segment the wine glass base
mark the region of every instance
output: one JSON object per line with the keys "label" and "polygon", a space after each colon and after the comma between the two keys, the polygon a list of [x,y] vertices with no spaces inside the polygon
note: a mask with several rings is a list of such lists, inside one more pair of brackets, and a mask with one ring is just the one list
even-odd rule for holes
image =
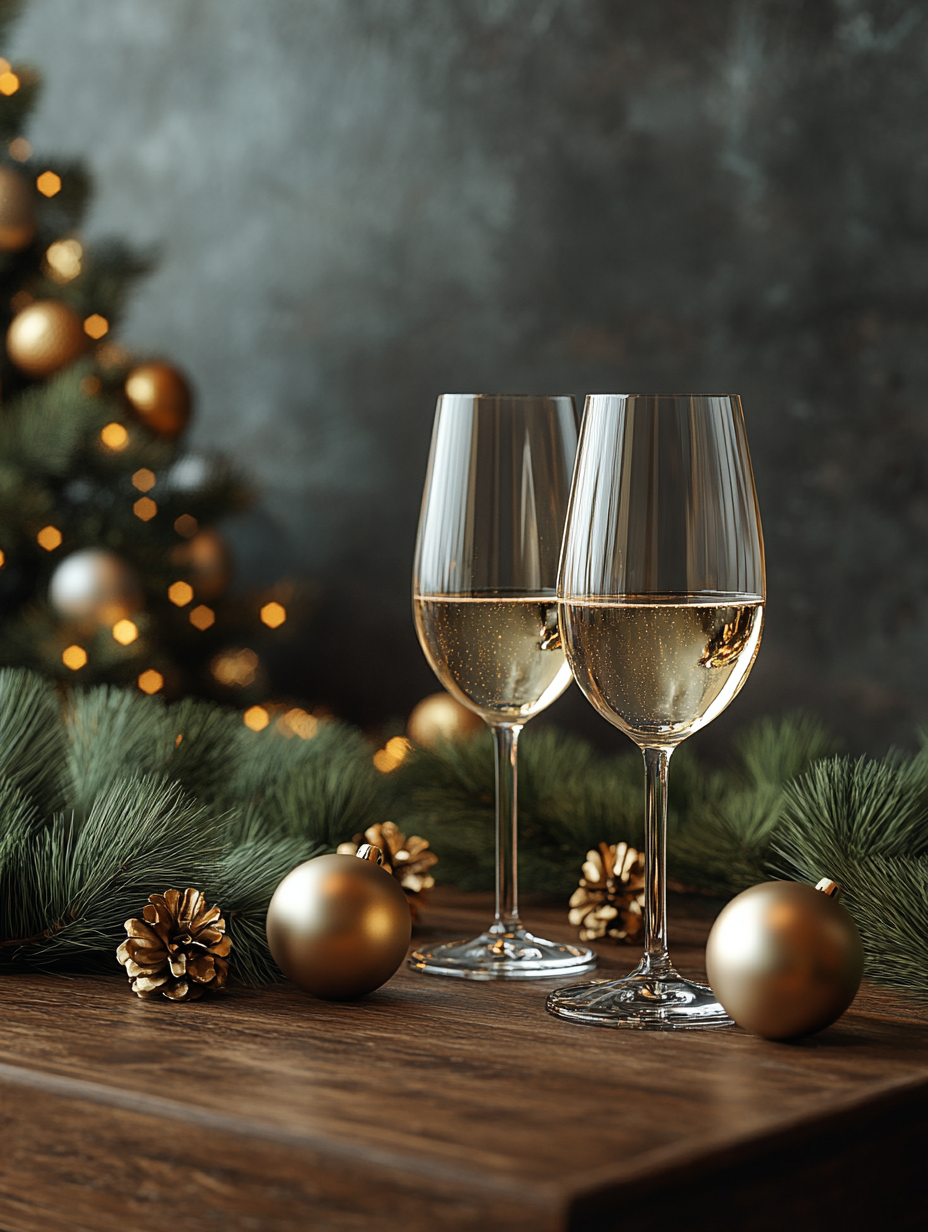
{"label": "wine glass base", "polygon": [[536,979],[578,974],[594,969],[596,965],[596,956],[589,948],[577,945],[556,943],[540,938],[520,927],[497,931],[491,929],[472,940],[449,943],[415,950],[408,960],[409,967],[427,974],[485,981],[500,979]]}
{"label": "wine glass base", "polygon": [[708,986],[685,979],[672,969],[658,974],[639,969],[624,979],[609,981],[593,981],[556,990],[546,999],[546,1009],[553,1015],[575,1022],[604,1027],[644,1030],[716,1029],[735,1025]]}

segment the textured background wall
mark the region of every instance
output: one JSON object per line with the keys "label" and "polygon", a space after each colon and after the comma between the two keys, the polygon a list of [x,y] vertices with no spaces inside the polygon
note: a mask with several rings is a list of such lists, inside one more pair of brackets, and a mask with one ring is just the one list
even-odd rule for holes
{"label": "textured background wall", "polygon": [[[97,176],[89,234],[118,234],[161,252],[159,270],[140,287],[121,336],[132,348],[170,355],[193,375],[201,398],[192,445],[227,449],[252,470],[264,490],[263,513],[233,528],[244,580],[267,581],[287,570],[317,583],[317,611],[280,666],[282,686],[366,724],[404,713],[433,684],[412,633],[408,595],[410,560],[434,400],[441,389],[738,390],[744,399],[767,535],[770,609],[760,660],[743,696],[704,738],[719,743],[749,714],[800,704],[823,713],[859,747],[906,741],[928,705],[928,5],[897,0],[656,0],[33,0],[4,55],[38,64],[47,89],[28,134],[37,151],[83,157]],[[608,735],[580,698],[558,702],[550,717]]]}

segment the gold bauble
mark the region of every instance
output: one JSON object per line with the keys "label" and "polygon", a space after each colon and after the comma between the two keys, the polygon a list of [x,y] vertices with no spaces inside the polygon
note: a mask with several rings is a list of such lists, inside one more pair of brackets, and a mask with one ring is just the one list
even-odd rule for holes
{"label": "gold bauble", "polygon": [[23,175],[11,168],[0,165],[0,252],[18,252],[29,245],[35,233],[35,193],[31,184]]}
{"label": "gold bauble", "polygon": [[781,881],[762,883],[742,892],[723,909],[710,932],[705,955],[708,981],[722,1006],[739,1026],[769,1039],[787,1039],[819,1031],[838,1019],[853,1001],[863,974],[863,952],[859,933],[849,912],[828,891],[837,888],[825,881],[826,893],[807,884]]}
{"label": "gold bauble", "polygon": [[428,696],[418,703],[410,715],[407,725],[408,736],[417,744],[430,750],[445,741],[458,742],[469,740],[486,725],[479,716],[460,703],[445,691]]}
{"label": "gold bauble", "polygon": [[16,366],[33,378],[45,377],[74,361],[84,352],[89,344],[81,319],[72,308],[59,300],[44,300],[30,304],[15,316],[8,329],[6,343],[9,356]]}
{"label": "gold bauble", "polygon": [[132,567],[113,553],[102,549],[86,549],[69,554],[55,569],[49,585],[49,602],[58,615],[68,620],[111,626],[120,620],[135,615],[144,605],[144,597],[138,576]]}
{"label": "gold bauble", "polygon": [[302,864],[285,877],[273,895],[267,914],[267,935],[271,953],[284,974],[309,993],[327,1000],[355,999],[381,986],[396,972],[405,957],[411,937],[411,913],[402,889],[390,874],[367,859],[337,854],[318,857]]}
{"label": "gold bauble", "polygon": [[171,439],[179,437],[185,429],[190,418],[192,398],[190,389],[184,377],[171,365],[161,362],[152,362],[135,367],[126,378],[124,393],[140,420],[156,434]]}
{"label": "gold bauble", "polygon": [[232,558],[230,550],[220,533],[211,527],[206,527],[185,543],[177,545],[172,552],[172,563],[186,571],[190,583],[199,599],[209,600],[219,598],[229,586],[232,572]]}

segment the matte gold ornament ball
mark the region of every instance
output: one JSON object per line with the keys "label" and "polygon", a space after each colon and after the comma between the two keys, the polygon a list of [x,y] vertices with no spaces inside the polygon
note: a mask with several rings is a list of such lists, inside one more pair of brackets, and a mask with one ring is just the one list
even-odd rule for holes
{"label": "matte gold ornament ball", "polygon": [[152,362],[135,367],[125,379],[125,394],[138,418],[157,435],[174,440],[183,433],[190,419],[192,400],[190,388],[185,379],[177,369],[163,362]]}
{"label": "matte gold ornament ball", "polygon": [[57,614],[64,619],[101,625],[111,625],[140,611],[144,605],[144,597],[138,575],[130,565],[112,552],[102,549],[83,549],[69,555],[54,569],[49,586],[49,602]]}
{"label": "matte gold ornament ball", "polygon": [[863,973],[863,952],[860,936],[851,916],[833,895],[838,888],[828,881],[819,883],[825,890],[806,884],[782,881],[758,884],[738,895],[721,912],[711,930],[705,955],[708,981],[723,1007],[739,1026],[771,1040],[789,1039],[822,1030],[841,1016],[855,998]]}
{"label": "matte gold ornament ball", "polygon": [[0,252],[18,252],[29,245],[35,234],[35,213],[36,195],[31,183],[21,174],[10,167],[0,166]]}
{"label": "matte gold ornament ball", "polygon": [[410,715],[407,725],[407,733],[412,740],[424,748],[433,749],[444,741],[462,742],[470,739],[485,727],[484,721],[475,713],[460,703],[447,692],[440,692],[428,696],[418,703]]}
{"label": "matte gold ornament ball", "polygon": [[285,877],[273,895],[267,915],[267,936],[272,956],[285,975],[311,994],[327,1000],[351,1000],[377,989],[392,976],[405,958],[411,936],[411,913],[402,889],[390,874],[366,858],[337,854],[318,857],[302,864]]}
{"label": "matte gold ornament ball", "polygon": [[75,311],[63,302],[55,300],[44,300],[30,304],[15,316],[8,329],[6,343],[9,356],[17,367],[31,377],[42,378],[66,366],[80,356],[89,344],[81,319]]}

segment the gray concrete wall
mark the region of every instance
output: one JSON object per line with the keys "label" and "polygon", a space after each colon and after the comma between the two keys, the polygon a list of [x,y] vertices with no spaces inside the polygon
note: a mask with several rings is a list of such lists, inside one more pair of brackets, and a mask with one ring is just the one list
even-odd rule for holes
{"label": "gray concrete wall", "polygon": [[[40,65],[47,88],[27,135],[37,150],[79,156],[92,167],[98,188],[87,230],[157,246],[162,262],[136,294],[122,334],[128,345],[173,356],[192,375],[201,396],[191,444],[225,449],[250,468],[264,491],[262,515],[233,530],[247,580],[289,572],[314,580],[320,600],[311,624],[278,667],[284,685],[365,724],[405,712],[432,685],[408,618],[410,560],[434,398],[442,389],[735,390],[743,395],[766,526],[770,616],[758,664],[745,692],[709,738],[721,742],[750,714],[801,704],[823,713],[859,747],[909,739],[928,702],[928,4],[891,0],[260,0],[31,0],[5,54]],[[558,703],[550,717],[607,734],[580,698]]]}

